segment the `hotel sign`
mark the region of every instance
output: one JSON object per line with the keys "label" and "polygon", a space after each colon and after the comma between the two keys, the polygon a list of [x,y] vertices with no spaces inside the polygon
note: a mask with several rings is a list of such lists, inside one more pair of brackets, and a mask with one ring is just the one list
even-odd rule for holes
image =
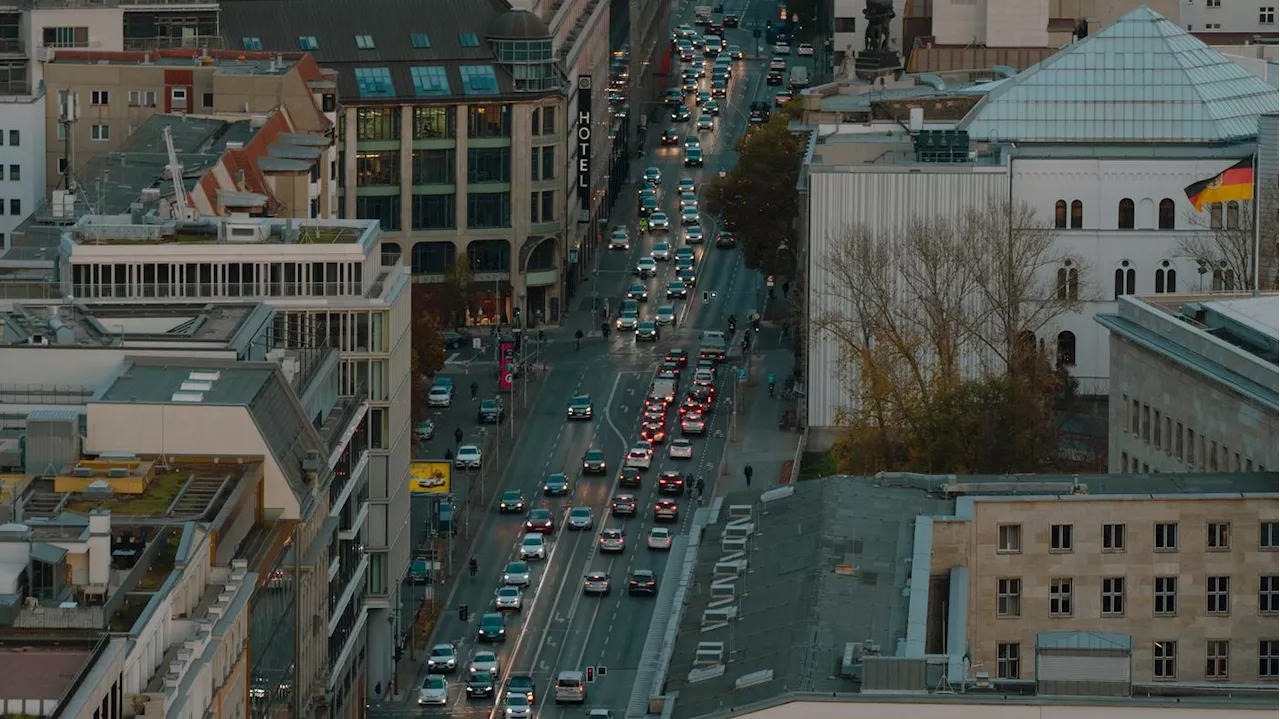
{"label": "hotel sign", "polygon": [[579,222],[588,222],[590,213],[590,198],[591,190],[590,173],[592,125],[592,77],[588,75],[579,75],[578,80],[577,102],[578,116],[575,130],[578,147],[577,182],[577,192],[580,203]]}

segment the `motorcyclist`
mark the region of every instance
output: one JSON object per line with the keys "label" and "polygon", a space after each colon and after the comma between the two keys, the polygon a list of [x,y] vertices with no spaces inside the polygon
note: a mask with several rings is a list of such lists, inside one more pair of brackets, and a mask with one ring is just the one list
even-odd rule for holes
{"label": "motorcyclist", "polygon": [[730,333],[736,332],[736,325],[737,323],[736,316],[731,314],[728,320],[728,325]]}
{"label": "motorcyclist", "polygon": [[770,396],[772,397],[774,394],[776,383],[774,375],[769,374],[767,378],[768,390]]}

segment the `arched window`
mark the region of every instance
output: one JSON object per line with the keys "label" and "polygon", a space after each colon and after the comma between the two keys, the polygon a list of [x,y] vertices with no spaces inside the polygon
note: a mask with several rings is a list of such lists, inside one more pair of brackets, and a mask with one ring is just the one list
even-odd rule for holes
{"label": "arched window", "polygon": [[1130,230],[1134,229],[1135,225],[1135,206],[1133,200],[1129,198],[1124,198],[1119,201],[1118,208],[1118,228]]}
{"label": "arched window", "polygon": [[472,240],[467,247],[467,255],[470,266],[476,272],[510,272],[510,241],[503,239],[489,239],[487,240]]}
{"label": "arched window", "polygon": [[549,237],[541,240],[540,242],[530,254],[526,262],[526,272],[532,272],[549,270],[555,268],[556,243],[554,238]]}
{"label": "arched window", "polygon": [[1079,200],[1073,200],[1071,204],[1071,216],[1070,225],[1072,229],[1082,229],[1083,217],[1082,202]]}
{"label": "arched window", "polygon": [[381,245],[381,264],[385,267],[394,266],[398,264],[402,255],[402,251],[399,244],[394,242],[383,242]]}
{"label": "arched window", "polygon": [[1175,204],[1173,200],[1169,198],[1165,198],[1160,201],[1158,208],[1158,229],[1165,230],[1171,230],[1175,228]]}
{"label": "arched window", "polygon": [[1059,200],[1055,203],[1054,224],[1055,228],[1059,229],[1063,229],[1067,228],[1067,204],[1065,200]]}
{"label": "arched window", "polygon": [[1121,267],[1117,268],[1114,275],[1114,296],[1117,298],[1126,294],[1132,294],[1135,292],[1136,278],[1136,272],[1127,259],[1121,263]]}
{"label": "arched window", "polygon": [[1059,268],[1057,272],[1057,295],[1058,299],[1068,299],[1073,300],[1078,299],[1078,284],[1079,278],[1078,269],[1074,267],[1071,260],[1065,260],[1063,267]]}
{"label": "arched window", "polygon": [[411,256],[411,269],[414,274],[431,275],[444,275],[455,265],[456,251],[456,245],[450,240],[430,241],[418,242],[413,245]]}
{"label": "arched window", "polygon": [[1154,289],[1155,293],[1174,293],[1177,291],[1176,278],[1176,270],[1168,260],[1164,260],[1159,268],[1155,271],[1155,278]]}
{"label": "arched window", "polygon": [[1067,331],[1063,331],[1058,334],[1057,339],[1057,364],[1059,368],[1064,367],[1072,367],[1076,365],[1076,338],[1073,332]]}
{"label": "arched window", "polygon": [[1212,281],[1212,289],[1215,291],[1234,291],[1236,282],[1233,270],[1225,266],[1226,262],[1222,262],[1221,265],[1213,270]]}

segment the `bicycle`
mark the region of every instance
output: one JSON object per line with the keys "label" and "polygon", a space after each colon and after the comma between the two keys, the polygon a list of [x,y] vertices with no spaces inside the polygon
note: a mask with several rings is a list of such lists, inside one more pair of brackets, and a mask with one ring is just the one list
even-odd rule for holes
{"label": "bicycle", "polygon": [[780,397],[785,400],[793,400],[805,397],[806,395],[802,390],[794,389],[784,389]]}

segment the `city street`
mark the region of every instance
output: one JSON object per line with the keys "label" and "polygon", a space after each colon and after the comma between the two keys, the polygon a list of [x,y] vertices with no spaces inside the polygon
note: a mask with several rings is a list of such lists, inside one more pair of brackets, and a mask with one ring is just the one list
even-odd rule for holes
{"label": "city street", "polygon": [[[596,667],[596,678],[588,687],[585,708],[611,708],[618,717],[626,710],[656,599],[628,596],[625,583],[632,569],[652,569],[660,584],[668,579],[667,553],[649,550],[644,541],[652,525],[658,475],[667,469],[694,474],[714,488],[727,443],[737,370],[743,360],[738,343],[762,297],[763,278],[743,266],[739,250],[715,248],[716,220],[703,214],[704,244],[696,245],[698,284],[685,300],[675,300],[676,326],[662,328],[658,342],[637,343],[632,332],[614,331],[605,339],[600,332],[601,315],[577,312],[541,351],[550,373],[542,379],[547,390],[529,397],[528,416],[519,423],[511,461],[497,488],[523,491],[528,508],[549,508],[557,524],[548,539],[546,560],[533,562],[522,611],[508,613],[505,640],[495,645],[477,644],[478,620],[490,611],[506,563],[518,558],[518,545],[524,533],[524,513],[500,515],[496,506],[479,507],[470,530],[481,532],[476,544],[477,577],[463,576],[438,625],[433,642],[454,642],[460,658],[459,672],[449,677],[449,705],[444,708],[417,708],[414,687],[401,687],[405,702],[374,707],[370,716],[443,715],[485,717],[500,715],[500,702],[465,697],[466,666],[478,648],[494,647],[500,660],[498,688],[514,673],[532,673],[537,686],[536,717],[582,717],[583,707],[554,705],[552,684],[560,670]],[[735,142],[746,130],[748,105],[755,99],[772,99],[774,89],[763,84],[767,57],[750,59],[754,42],[749,29],[728,29],[726,42],[746,49],[749,59],[738,62],[713,132],[696,132],[693,122],[649,125],[647,158],[634,162],[631,184],[624,188],[609,223],[628,226],[633,241],[629,251],[603,252],[596,279],[582,288],[608,300],[612,320],[628,286],[635,282],[632,269],[660,241],[682,246],[676,184],[682,176],[695,179],[701,197],[707,183],[736,162]],[[694,459],[670,459],[666,443],[655,446],[653,467],[643,473],[642,487],[627,490],[638,498],[637,516],[617,520],[606,513],[624,455],[638,440],[642,404],[663,354],[681,346],[696,357],[698,332],[725,329],[730,315],[739,317],[738,336],[730,340],[729,360],[717,375],[717,402],[705,437],[693,437]],[[661,168],[660,209],[673,219],[671,233],[642,235],[637,230],[636,190],[645,167]],[[458,390],[454,408],[441,413],[431,456],[452,444],[455,424],[477,442],[475,418],[456,406],[474,412],[465,376],[455,376]],[[684,136],[699,135],[706,160],[703,168],[684,168],[682,147],[658,147],[659,136],[672,125]],[[640,321],[653,318],[675,273],[672,262],[659,262],[657,276],[643,281],[651,296],[640,305]],[[596,551],[599,531],[618,526],[626,531],[625,551],[607,556]],[[582,593],[583,574],[597,569],[612,576],[613,592],[603,598]],[[593,531],[574,532],[564,527],[570,507],[590,506],[596,521]],[[567,402],[579,393],[591,396],[595,413],[590,421],[566,421]],[[569,497],[543,497],[541,481],[552,473],[564,473],[570,481]],[[582,475],[583,454],[592,448],[602,450],[610,466],[605,474]],[[679,522],[670,526],[675,534],[684,534],[692,515],[691,498],[680,496]],[[673,437],[679,436],[678,415],[673,409],[667,423]],[[691,367],[682,376],[678,398],[683,396],[692,376]],[[747,14],[751,4],[729,4],[725,11]],[[579,328],[587,335],[578,351],[571,336]],[[673,22],[687,22],[693,6],[689,4]],[[415,544],[424,522],[415,516]],[[492,379],[479,396],[493,393]],[[460,619],[461,604],[468,608],[467,620]],[[501,442],[510,441],[505,425]]]}

